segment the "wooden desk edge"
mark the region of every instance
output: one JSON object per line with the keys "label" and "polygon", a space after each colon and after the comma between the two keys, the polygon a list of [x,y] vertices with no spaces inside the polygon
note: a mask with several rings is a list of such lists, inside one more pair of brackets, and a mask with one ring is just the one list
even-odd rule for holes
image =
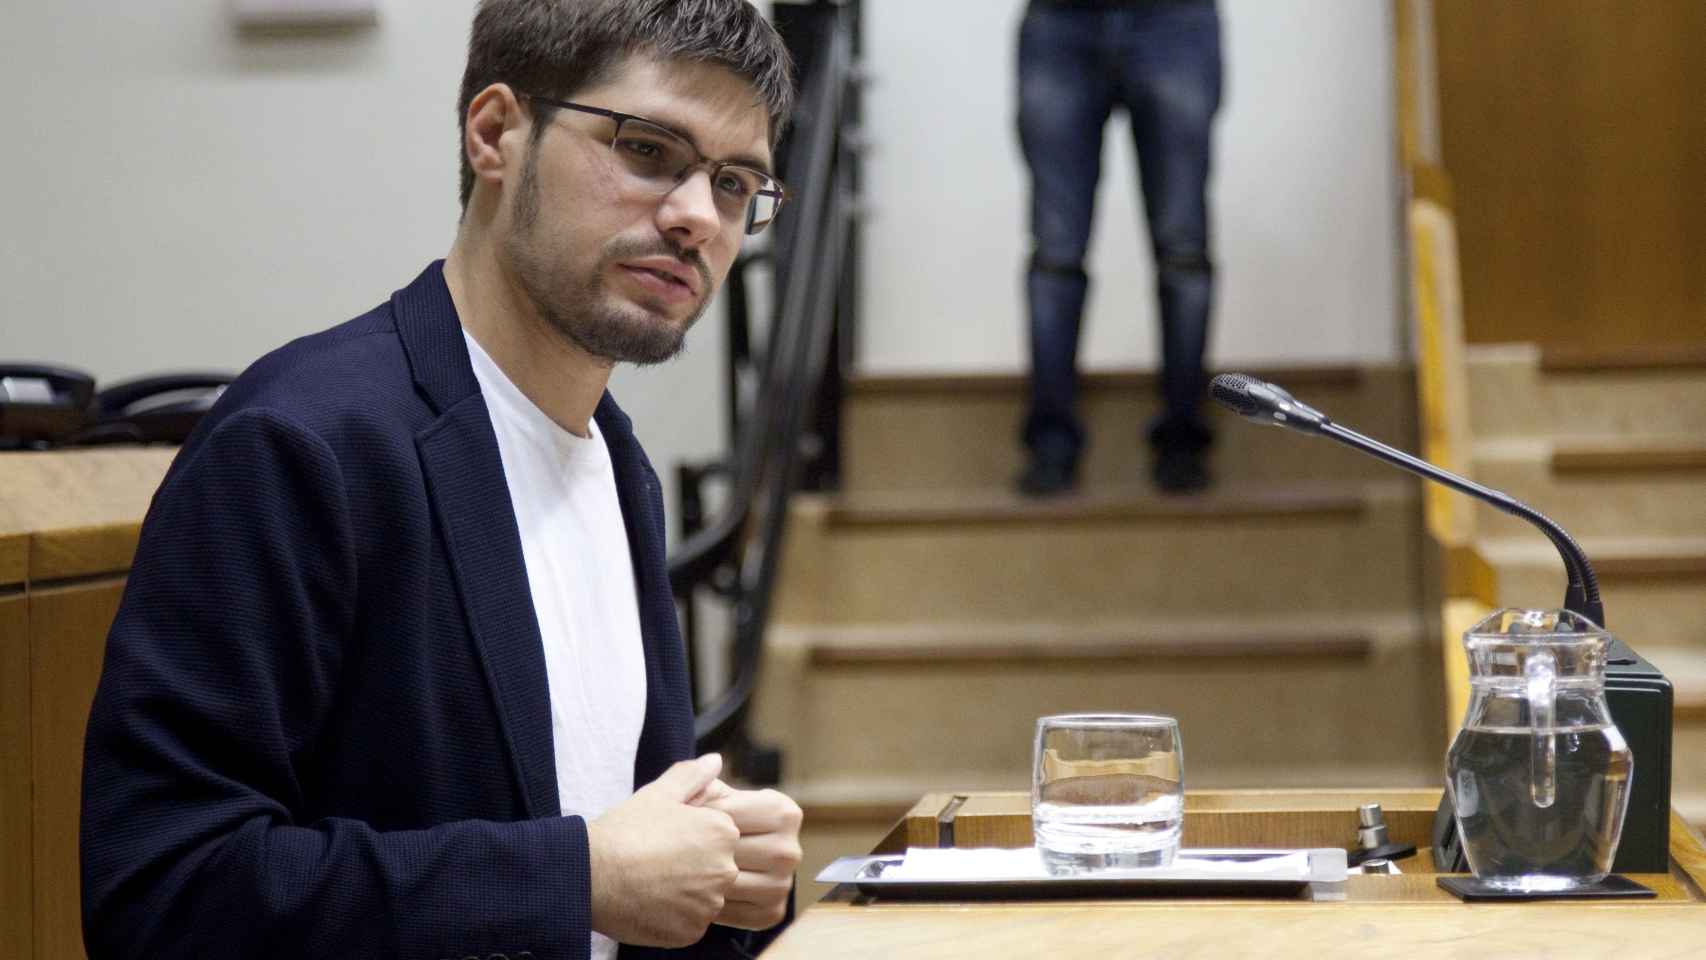
{"label": "wooden desk edge", "polygon": [[[1251,812],[1266,811],[1308,811],[1335,812],[1367,802],[1381,802],[1388,812],[1419,809],[1430,810],[1437,805],[1442,791],[1434,788],[1379,790],[1224,790],[1187,792],[1186,813],[1231,810]],[[903,853],[907,846],[936,847],[939,833],[938,815],[958,798],[977,798],[988,803],[1028,805],[1030,795],[1017,791],[972,791],[963,793],[925,793],[872,852],[877,853]],[[1673,809],[1671,813],[1670,848],[1674,878],[1692,884],[1694,896],[1706,899],[1706,839]]]}

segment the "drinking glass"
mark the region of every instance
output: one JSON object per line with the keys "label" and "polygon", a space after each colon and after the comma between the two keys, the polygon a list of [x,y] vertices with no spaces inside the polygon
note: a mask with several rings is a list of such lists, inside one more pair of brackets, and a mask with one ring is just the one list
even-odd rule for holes
{"label": "drinking glass", "polygon": [[1032,790],[1034,841],[1051,873],[1168,866],[1179,847],[1183,815],[1182,748],[1177,720],[1164,716],[1121,714],[1081,714],[1041,717],[1037,722]]}

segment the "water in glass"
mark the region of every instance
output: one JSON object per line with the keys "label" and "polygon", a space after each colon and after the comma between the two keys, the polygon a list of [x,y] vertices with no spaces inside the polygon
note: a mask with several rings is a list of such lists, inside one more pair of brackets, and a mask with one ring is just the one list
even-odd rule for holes
{"label": "water in glass", "polygon": [[1170,864],[1179,846],[1183,815],[1182,761],[1176,722],[1170,718],[1132,715],[1087,715],[1043,718],[1038,727],[1033,800],[1034,838],[1046,864],[1054,873],[1163,866]]}

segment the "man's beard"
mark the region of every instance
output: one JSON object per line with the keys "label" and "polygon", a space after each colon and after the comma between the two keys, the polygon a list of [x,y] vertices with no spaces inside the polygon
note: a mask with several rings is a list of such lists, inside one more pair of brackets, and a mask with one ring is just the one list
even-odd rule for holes
{"label": "man's beard", "polygon": [[[585,276],[576,276],[561,269],[540,246],[535,230],[540,212],[536,154],[531,152],[523,168],[512,210],[512,228],[502,243],[523,291],[543,321],[577,347],[593,356],[616,362],[653,365],[675,358],[685,346],[685,335],[709,306],[711,287],[710,273],[698,252],[687,253],[661,237],[654,243],[641,240],[619,241],[605,248],[600,262]],[[624,308],[609,302],[602,278],[605,266],[613,262],[659,255],[672,257],[690,265],[700,276],[704,295],[694,312],[679,324],[637,304]]]}

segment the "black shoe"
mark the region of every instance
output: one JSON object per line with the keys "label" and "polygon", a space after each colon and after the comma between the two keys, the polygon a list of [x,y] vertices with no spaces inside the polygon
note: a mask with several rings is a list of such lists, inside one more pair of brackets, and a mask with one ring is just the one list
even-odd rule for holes
{"label": "black shoe", "polygon": [[1033,457],[1029,464],[1016,478],[1015,485],[1019,493],[1027,497],[1038,498],[1054,496],[1068,492],[1076,486],[1076,465],[1070,461],[1046,457]]}
{"label": "black shoe", "polygon": [[1153,468],[1153,481],[1162,492],[1170,494],[1193,494],[1205,490],[1211,483],[1202,449],[1172,449],[1158,450]]}

